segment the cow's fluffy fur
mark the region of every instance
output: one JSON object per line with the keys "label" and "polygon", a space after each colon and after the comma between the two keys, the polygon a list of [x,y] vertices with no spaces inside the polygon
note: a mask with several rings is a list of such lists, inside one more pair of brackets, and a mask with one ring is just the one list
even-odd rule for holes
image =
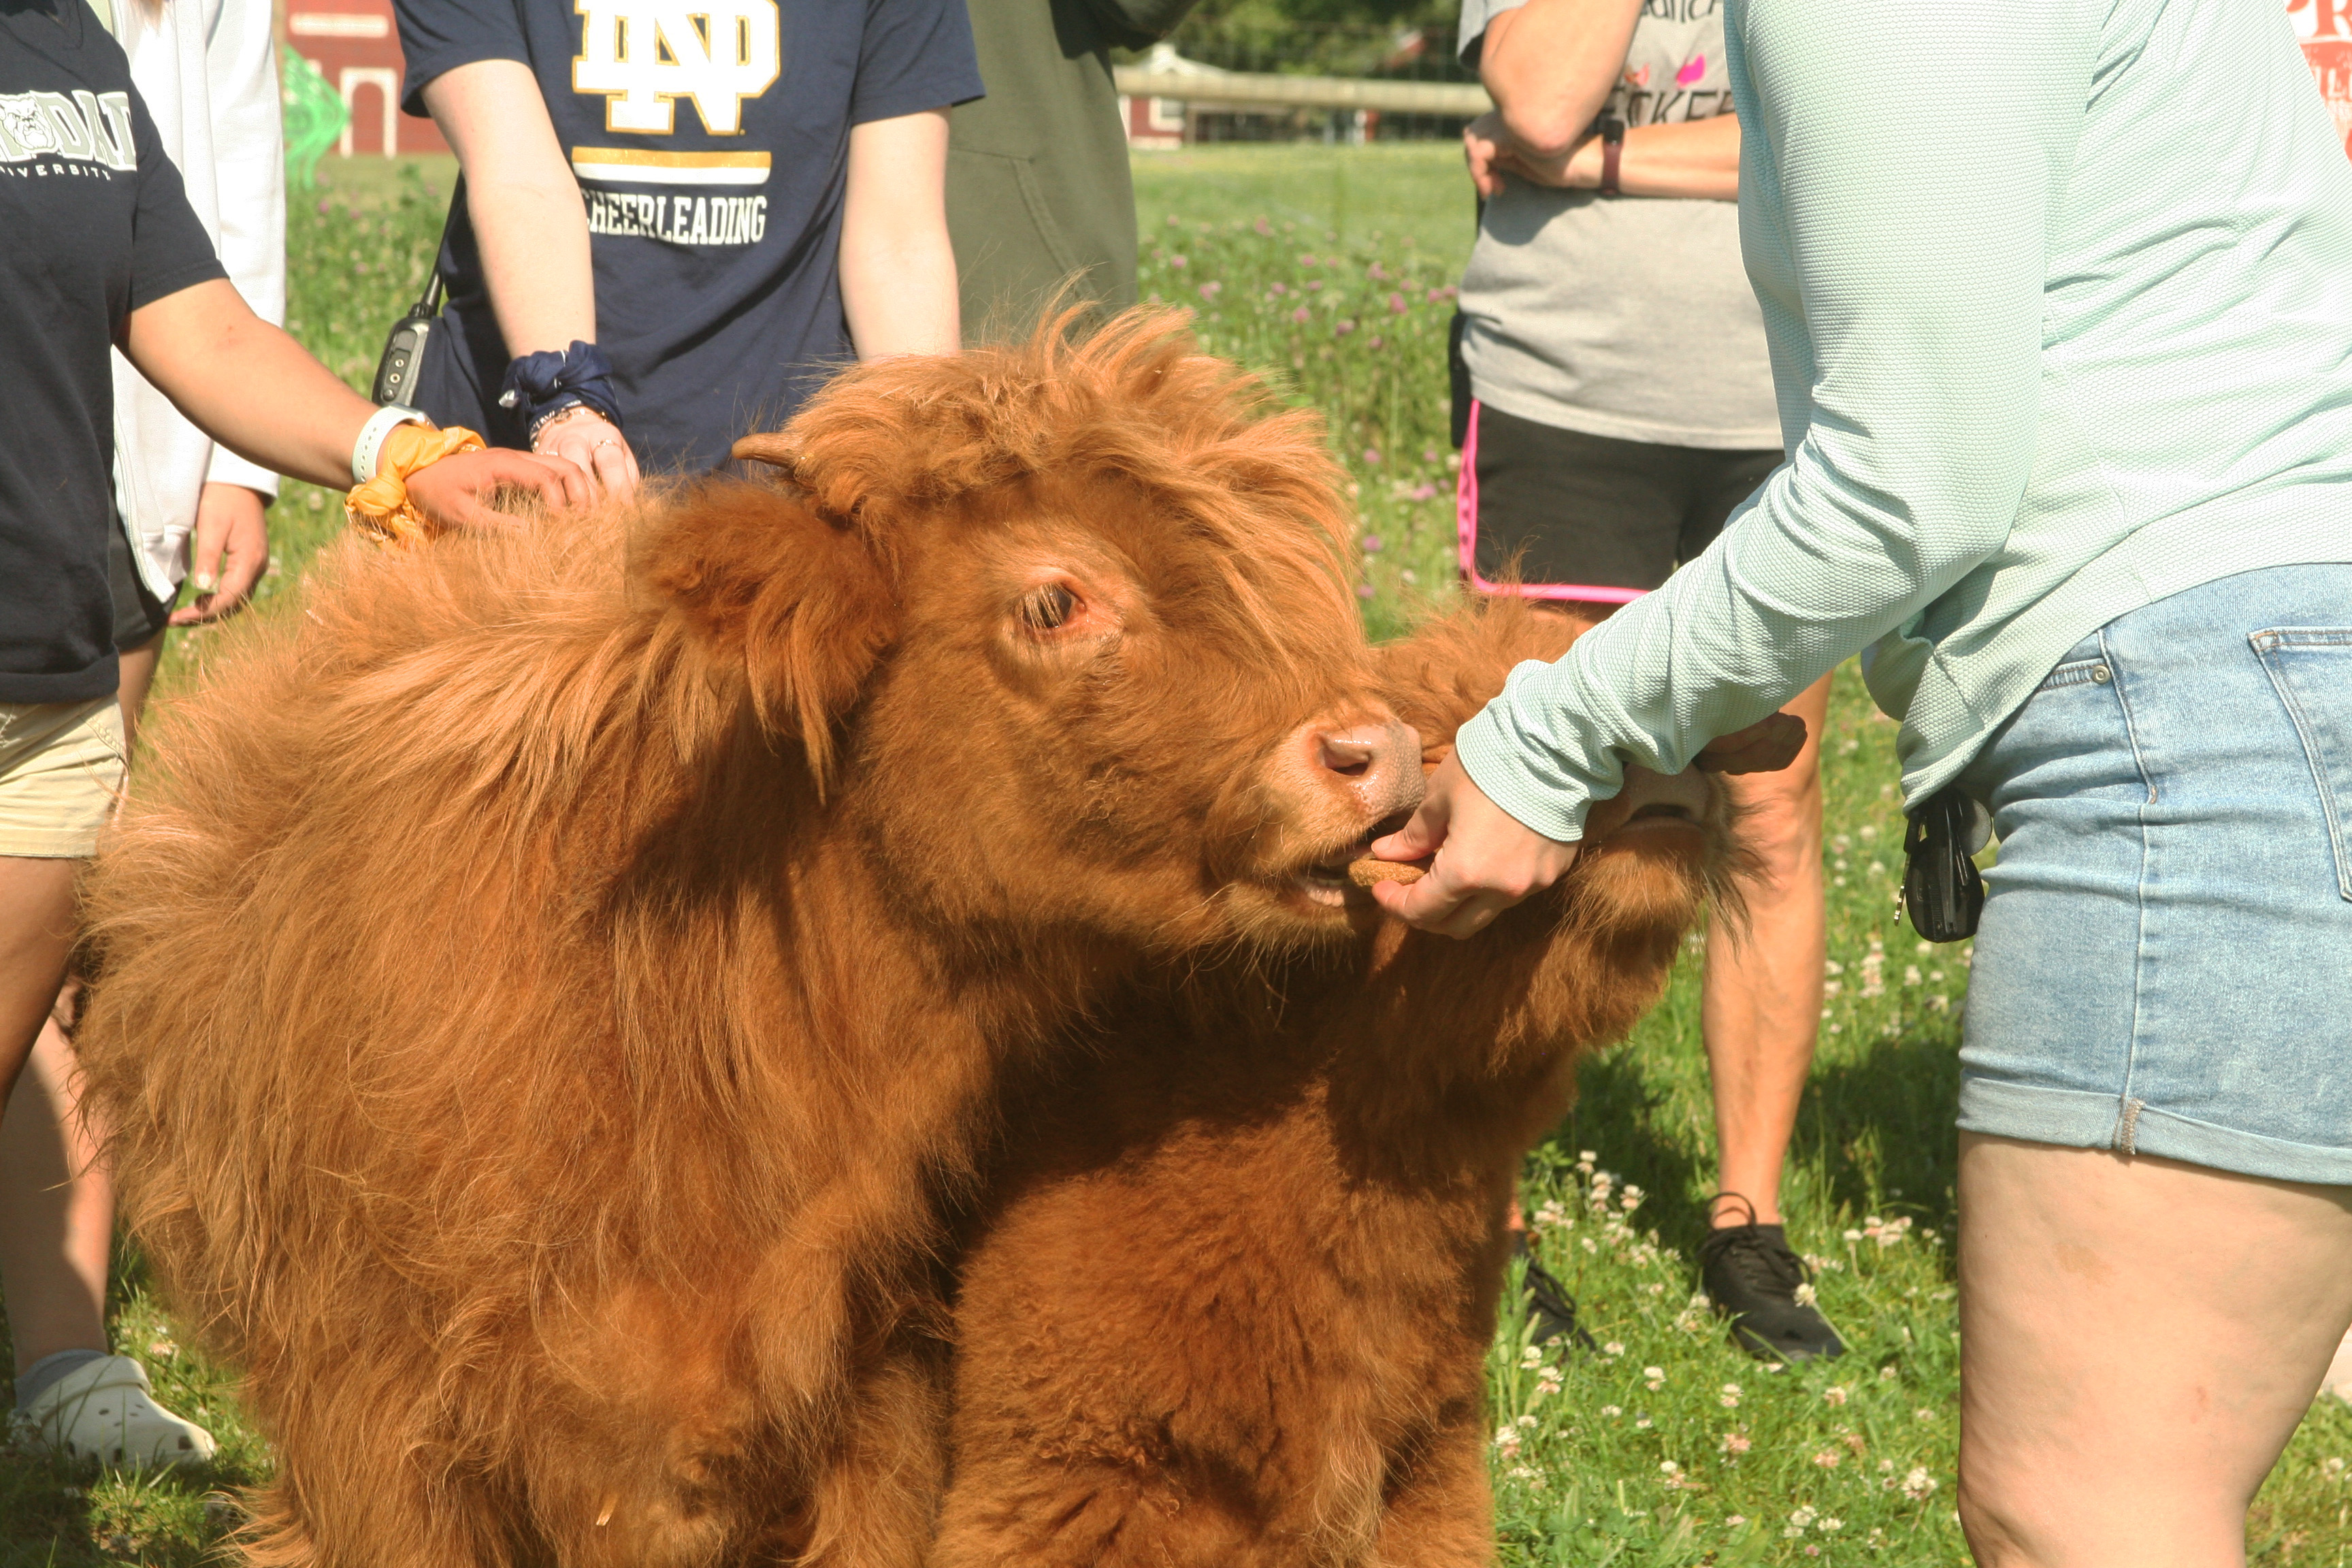
{"label": "cow's fluffy fur", "polygon": [[[647,1568],[750,1559],[899,1565],[920,1558],[940,1492],[939,1205],[967,1184],[1001,1061],[1055,1034],[1149,953],[1328,941],[1345,925],[1299,894],[1296,874],[1364,832],[1342,798],[1305,800],[1268,761],[1278,739],[1322,715],[1383,718],[1338,565],[1345,518],[1312,420],[1276,415],[1161,318],[1132,317],[1077,348],[1049,330],[1028,346],[851,371],[785,431],[745,445],[784,477],[671,490],[643,506],[392,553],[342,542],[316,566],[298,612],[226,634],[201,689],[165,716],[89,889],[97,983],[79,1046],[131,1215],[189,1325],[235,1363],[279,1461],[245,1547],[256,1563],[411,1568],[541,1563]],[[1036,607],[1055,584],[1076,591],[1067,626]]]}
{"label": "cow's fluffy fur", "polygon": [[[936,1561],[940,1568],[1472,1568],[1494,1559],[1485,1464],[1483,1367],[1507,1258],[1504,1217],[1521,1155],[1568,1108],[1580,1050],[1619,1036],[1653,1001],[1727,854],[1720,802],[1694,819],[1607,832],[1606,809],[1570,879],[1465,942],[1384,927],[1343,959],[1295,963],[1268,977],[1182,971],[1136,983],[1090,1058],[1042,1064],[1011,1126],[1006,1169],[966,1260],[958,1304],[953,1479]],[[1559,656],[1565,625],[1506,605],[1454,616],[1391,651],[1389,695],[1437,755],[1518,658]]]}

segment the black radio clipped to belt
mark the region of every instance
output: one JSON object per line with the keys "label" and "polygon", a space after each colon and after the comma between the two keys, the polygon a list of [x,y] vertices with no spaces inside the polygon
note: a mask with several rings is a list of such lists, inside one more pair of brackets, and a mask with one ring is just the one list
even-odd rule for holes
{"label": "black radio clipped to belt", "polygon": [[1906,813],[1905,841],[1906,868],[1897,903],[1906,909],[1915,930],[1928,942],[1958,942],[1976,934],[1984,900],[1984,883],[1972,858],[1987,839],[1989,827],[1980,807],[1957,786],[1946,786]]}

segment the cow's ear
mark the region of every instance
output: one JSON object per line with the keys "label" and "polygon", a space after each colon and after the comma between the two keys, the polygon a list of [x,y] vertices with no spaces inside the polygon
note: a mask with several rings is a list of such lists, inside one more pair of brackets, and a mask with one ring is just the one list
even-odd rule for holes
{"label": "cow's ear", "polygon": [[772,731],[797,735],[820,782],[829,772],[835,723],[851,708],[898,628],[894,599],[880,563],[857,529],[823,516],[790,490],[740,481],[716,481],[696,491],[667,516],[640,552],[639,579],[675,605],[719,658],[740,659],[760,721]]}

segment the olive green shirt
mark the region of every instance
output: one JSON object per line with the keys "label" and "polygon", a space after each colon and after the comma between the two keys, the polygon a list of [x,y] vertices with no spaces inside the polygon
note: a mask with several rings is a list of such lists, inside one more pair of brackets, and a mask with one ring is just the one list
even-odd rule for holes
{"label": "olive green shirt", "polygon": [[1071,300],[1093,300],[1115,310],[1135,302],[1138,235],[1126,140],[1108,50],[1146,47],[1176,25],[1195,0],[968,0],[985,97],[952,110],[946,207],[960,276],[963,334],[969,343],[1024,336],[1056,288],[1075,279]]}

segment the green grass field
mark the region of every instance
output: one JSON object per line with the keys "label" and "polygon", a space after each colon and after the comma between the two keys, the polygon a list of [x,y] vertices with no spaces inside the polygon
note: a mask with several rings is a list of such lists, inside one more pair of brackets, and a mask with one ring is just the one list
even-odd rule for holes
{"label": "green grass field", "polygon": [[[1498,1532],[1505,1564],[1960,1564],[1968,1560],[1952,1510],[1958,1350],[1952,1274],[1955,1057],[1969,954],[1920,944],[1891,911],[1900,839],[1892,725],[1874,713],[1849,670],[1841,675],[1825,749],[1832,990],[1786,1191],[1791,1241],[1814,1258],[1821,1301],[1853,1350],[1830,1365],[1769,1368],[1734,1352],[1693,1299],[1712,1149],[1693,961],[1627,1043],[1586,1065],[1579,1110],[1529,1161],[1524,1194],[1544,1258],[1576,1294],[1601,1352],[1529,1354],[1508,1325],[1491,1356]],[[1451,454],[1444,435],[1444,331],[1467,235],[1469,198],[1451,147],[1214,148],[1138,158],[1147,292],[1193,308],[1209,345],[1265,370],[1286,396],[1323,408],[1360,501],[1369,622],[1382,634],[1404,626],[1417,603],[1452,592]],[[26,1452],[0,1453],[0,1566],[194,1563],[236,1522],[235,1489],[267,1474],[268,1452],[237,1411],[231,1375],[177,1342],[129,1258],[118,1288],[117,1349],[145,1360],[164,1399],[223,1437],[223,1460],[208,1473],[146,1479],[77,1473]],[[415,292],[439,223],[446,165],[409,173],[331,164],[328,190],[298,205],[291,232],[294,330],[340,373],[363,383],[388,321]],[[2352,1561],[2352,1407],[2315,1407],[2256,1503],[2248,1545],[2254,1563],[2339,1568]],[[273,513],[278,595],[341,520],[329,494],[294,484]],[[205,651],[200,636],[176,647],[167,690]]]}

